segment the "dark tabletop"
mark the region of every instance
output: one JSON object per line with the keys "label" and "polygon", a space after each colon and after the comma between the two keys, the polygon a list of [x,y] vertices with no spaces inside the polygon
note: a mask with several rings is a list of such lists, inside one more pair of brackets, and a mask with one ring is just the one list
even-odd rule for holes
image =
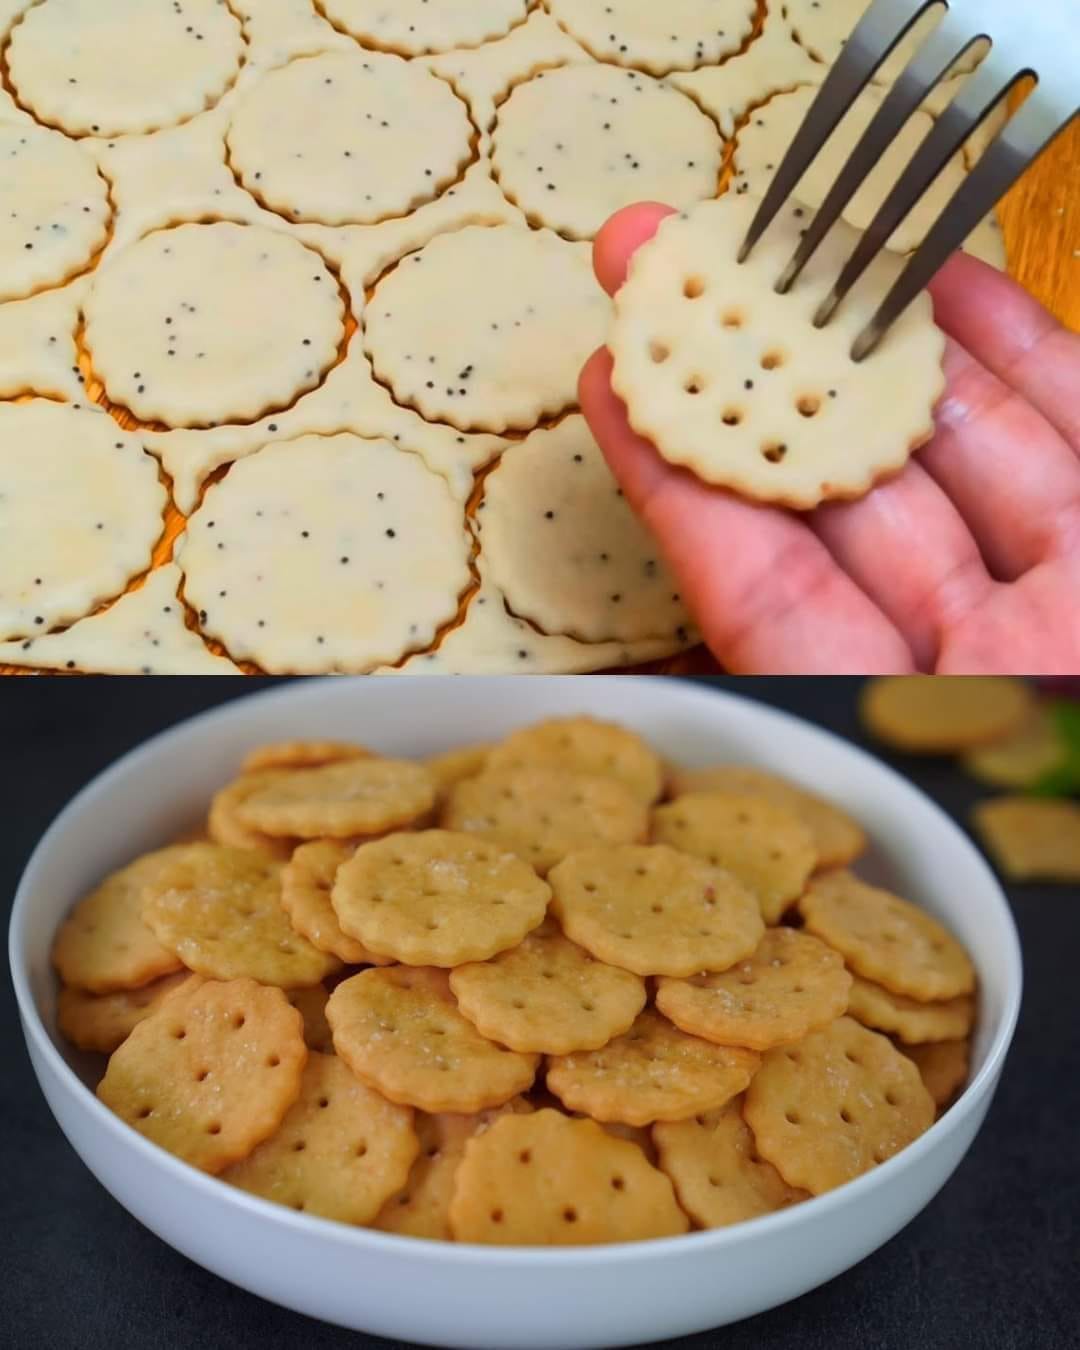
{"label": "dark tabletop", "polygon": [[[730,1328],[669,1344],[687,1350],[756,1350],[771,1346],[810,1350],[880,1350],[915,1347],[1037,1347],[1048,1350],[1080,1348],[1080,895],[1064,887],[1013,886],[1009,893],[1023,943],[1026,988],[1019,1028],[996,1100],[972,1150],[943,1191],[909,1227],[855,1269],[793,1303]],[[90,1176],[53,1122],[27,1061],[9,982],[0,988],[0,1344],[23,1350],[295,1350],[389,1350],[392,1343],[338,1330],[263,1302],[193,1265],[141,1227]],[[233,680],[8,680],[0,704],[0,766],[4,805],[0,821],[0,893],[8,907],[21,870],[44,827],[74,792],[116,757],[151,734],[217,702],[252,691],[253,682]],[[859,742],[862,738],[853,713],[855,682],[846,679],[762,679],[714,681],[794,711]],[[962,821],[979,790],[945,762],[894,759],[897,765]]]}

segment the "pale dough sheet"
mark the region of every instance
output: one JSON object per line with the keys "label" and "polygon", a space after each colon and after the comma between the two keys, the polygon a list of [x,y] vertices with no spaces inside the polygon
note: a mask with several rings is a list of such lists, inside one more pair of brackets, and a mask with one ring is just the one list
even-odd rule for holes
{"label": "pale dough sheet", "polygon": [[712,64],[737,51],[752,29],[756,8],[755,0],[615,0],[543,0],[547,8],[557,21],[598,60],[642,69],[656,75]]}
{"label": "pale dough sheet", "polygon": [[333,24],[365,45],[410,55],[445,51],[455,47],[472,48],[504,35],[526,17],[529,0],[425,0],[321,0],[323,11]]}

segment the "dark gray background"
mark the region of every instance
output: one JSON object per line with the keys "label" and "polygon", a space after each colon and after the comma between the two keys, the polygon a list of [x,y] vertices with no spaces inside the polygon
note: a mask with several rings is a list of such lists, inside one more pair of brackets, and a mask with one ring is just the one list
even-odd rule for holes
{"label": "dark gray background", "polygon": [[[972,1151],[943,1191],[905,1231],[858,1267],[792,1304],[734,1327],[673,1343],[685,1350],[755,1350],[773,1346],[805,1350],[883,1350],[894,1347],[1036,1347],[1054,1350],[1080,1347],[1080,895],[1065,888],[1013,886],[1009,892],[1023,944],[1027,988],[1019,1028],[996,1101]],[[0,987],[0,1343],[23,1350],[188,1350],[388,1350],[392,1343],[338,1330],[259,1301],[187,1261],[138,1225],[91,1177],[60,1134],[40,1094],[25,1054],[8,979]],[[76,790],[129,747],[191,714],[271,681],[207,680],[8,679],[0,703],[0,740],[4,809],[0,819],[0,893],[8,907],[21,869],[45,826]],[[855,680],[763,678],[713,681],[804,715],[856,741],[863,741],[854,716]],[[892,759],[961,821],[979,789],[944,762]]]}

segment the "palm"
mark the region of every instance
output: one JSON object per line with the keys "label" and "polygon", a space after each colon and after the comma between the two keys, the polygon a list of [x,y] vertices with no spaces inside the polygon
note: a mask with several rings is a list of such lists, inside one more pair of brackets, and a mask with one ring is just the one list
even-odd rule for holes
{"label": "palm", "polygon": [[[665,550],[709,646],[726,668],[747,673],[924,671],[1066,673],[1080,668],[1080,343],[1012,282],[973,260],[959,255],[933,284],[937,320],[950,336],[946,357],[948,391],[937,412],[938,434],[902,473],[858,502],[828,505],[805,517],[738,499],[671,467],[627,427],[624,407],[610,390],[608,353],[599,351],[582,373],[582,407],[622,486]],[[596,271],[609,292],[619,287],[632,251],[653,234],[667,208],[643,206],[618,214],[596,241]]]}

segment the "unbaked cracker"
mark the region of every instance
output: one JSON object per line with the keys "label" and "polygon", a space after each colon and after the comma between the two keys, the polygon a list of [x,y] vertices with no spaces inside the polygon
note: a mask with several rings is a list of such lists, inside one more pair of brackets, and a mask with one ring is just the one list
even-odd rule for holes
{"label": "unbaked cracker", "polygon": [[545,0],[546,6],[559,23],[599,61],[639,67],[655,75],[716,64],[720,59],[737,51],[752,30],[756,9],[755,0],[730,0],[719,6],[712,0],[664,0],[664,4],[643,4],[638,0]]}
{"label": "unbaked cracker", "polygon": [[179,568],[171,562],[151,571],[140,588],[123,595],[109,608],[80,620],[64,631],[0,645],[0,664],[113,675],[240,675],[239,669],[227,658],[211,653],[198,634],[186,626],[184,606],[177,593],[181,577]]}
{"label": "unbaked cracker", "polygon": [[895,748],[911,753],[936,754],[957,752],[993,742],[1016,731],[1027,719],[1035,702],[1030,689],[1020,678],[988,676],[935,676],[914,675],[875,678],[866,684],[860,694],[859,715],[870,733]]}
{"label": "unbaked cracker", "polygon": [[74,135],[114,136],[145,132],[186,120],[218,101],[236,77],[243,59],[244,43],[240,21],[227,5],[209,0],[106,0],[47,0],[30,8],[13,30],[7,56],[10,81],[17,98],[40,120]]}
{"label": "unbaked cracker", "polygon": [[516,87],[499,109],[492,150],[492,169],[502,189],[534,226],[548,226],[569,239],[591,239],[615,211],[642,200],[657,200],[680,209],[716,194],[724,145],[714,124],[691,100],[671,86],[633,70],[623,71],[601,63],[543,71]]}
{"label": "unbaked cracker", "polygon": [[643,1011],[629,1031],[598,1050],[555,1057],[550,1061],[546,1080],[548,1088],[571,1110],[584,1112],[598,1121],[618,1121],[638,1127],[662,1120],[679,1120],[720,1107],[746,1089],[761,1062],[757,1054],[747,1049],[719,1046],[684,1033],[654,1011]]}
{"label": "unbaked cracker", "polygon": [[331,902],[331,892],[338,869],[353,856],[354,849],[351,844],[332,839],[310,841],[295,849],[282,874],[282,903],[293,927],[319,949],[330,953],[349,964],[386,964],[384,958],[375,955],[361,942],[343,932]]}
{"label": "unbaked cracker", "polygon": [[271,445],[234,466],[224,480],[211,489],[190,522],[180,560],[188,603],[198,610],[202,629],[222,642],[235,659],[249,659],[270,672],[365,671],[430,644],[440,626],[455,617],[459,595],[469,585],[469,544],[462,507],[419,457],[400,450],[388,441],[343,434]]}
{"label": "unbaked cracker", "polygon": [[139,988],[104,994],[93,994],[71,986],[64,986],[60,992],[57,1004],[57,1025],[62,1035],[79,1050],[110,1054],[122,1043],[137,1025],[155,1012],[163,1001],[193,977],[185,970],[163,976]]}
{"label": "unbaked cracker", "polygon": [[[614,357],[613,388],[626,404],[632,429],[651,440],[665,458],[706,480],[754,498],[808,510],[826,499],[859,497],[883,476],[897,471],[933,433],[933,408],[945,385],[941,365],[945,337],[934,325],[929,295],[917,297],[866,361],[854,363],[850,348],[903,263],[887,250],[878,255],[826,327],[815,329],[812,320],[857,239],[850,227],[838,221],[786,296],[773,289],[797,244],[806,208],[788,205],[741,267],[734,261],[757,206],[751,198],[730,193],[718,201],[699,204],[688,217],[672,216],[662,222],[655,238],[634,254],[627,281],[618,293],[608,344]],[[879,417],[883,402],[891,408],[889,419]]]}
{"label": "unbaked cracker", "polygon": [[447,84],[423,68],[386,54],[358,51],[326,53],[269,72],[242,99],[233,115],[227,141],[231,162],[245,188],[263,204],[288,220],[304,219],[332,226],[370,223],[407,214],[438,195],[457,178],[470,157],[471,127],[466,107]]}
{"label": "unbaked cracker", "polygon": [[785,1208],[808,1198],[807,1193],[788,1186],[773,1166],[758,1155],[753,1136],[742,1115],[742,1098],[738,1096],[719,1109],[676,1122],[658,1122],[651,1130],[659,1155],[661,1169],[672,1179],[680,1204],[697,1224],[705,1228],[724,1227]]}
{"label": "unbaked cracker", "polygon": [[247,1158],[222,1173],[222,1180],[243,1190],[292,1209],[349,1224],[367,1224],[377,1215],[385,1200],[403,1185],[419,1147],[410,1109],[390,1102],[358,1080],[336,1055],[309,1054],[301,1082],[300,1095],[271,1138],[262,1143]]}
{"label": "unbaked cracker", "polygon": [[954,1040],[899,1047],[905,1055],[914,1062],[939,1112],[946,1108],[967,1082],[970,1069],[970,1042],[965,1039]]}
{"label": "unbaked cracker", "polygon": [[[575,403],[577,378],[584,361],[602,341],[610,305],[594,277],[586,244],[566,242],[552,233],[509,226],[469,227],[437,238],[406,258],[377,284],[364,316],[365,346],[378,379],[389,387],[397,402],[413,408],[428,420],[446,422],[462,431],[530,430],[544,417],[559,414]],[[438,327],[431,327],[431,314],[440,315]]]}
{"label": "unbaked cracker", "polygon": [[135,436],[123,431],[106,414],[38,399],[0,408],[0,638],[39,637],[55,626],[74,622],[123,590],[132,578],[149,566],[152,550],[163,529],[163,512],[168,497],[153,463]]}
{"label": "unbaked cracker", "polygon": [[973,996],[963,995],[953,999],[934,1002],[923,1002],[893,993],[882,986],[858,977],[851,988],[849,1014],[864,1025],[895,1037],[906,1044],[918,1044],[963,1038],[970,1032],[975,1012]]}
{"label": "unbaked cracker", "polygon": [[972,812],[972,820],[979,837],[1002,873],[1011,880],[1080,883],[1080,803],[1064,799],[1038,799],[1019,796],[1003,796],[977,803]]}
{"label": "unbaked cracker", "polygon": [[385,833],[389,830],[421,823],[435,802],[434,782],[423,766],[410,761],[369,757],[278,774],[237,806],[237,817],[245,825],[275,837],[348,839]]}
{"label": "unbaked cracker", "polygon": [[334,277],[319,254],[280,232],[219,221],[207,224],[186,224],[154,233],[115,255],[96,272],[84,307],[86,344],[95,370],[110,400],[143,421],[174,427],[195,427],[255,419],[287,405],[319,383],[337,356],[344,333],[344,307]]}
{"label": "unbaked cracker", "polygon": [[79,403],[83,400],[85,381],[79,368],[75,336],[79,321],[80,306],[87,282],[86,277],[80,277],[61,288],[42,292],[21,301],[10,301],[0,306],[0,398],[19,398],[28,392],[62,401]]}
{"label": "unbaked cracker", "polygon": [[414,55],[459,48],[472,48],[502,36],[525,19],[529,0],[470,0],[464,4],[457,0],[396,0],[388,5],[382,0],[321,0],[321,9],[334,25],[367,46]]}
{"label": "unbaked cracker", "polygon": [[538,765],[618,780],[643,802],[649,804],[659,796],[663,786],[663,769],[660,759],[641,736],[621,725],[582,715],[546,719],[513,732],[491,750],[486,766],[492,770],[504,770]]}
{"label": "unbaked cracker", "polygon": [[690,619],[653,537],[628,505],[583,417],[572,414],[551,428],[536,429],[524,442],[509,449],[485,481],[483,502],[478,514],[481,547],[496,585],[503,591],[513,611],[549,634],[565,633],[588,642],[645,640],[685,629]]}
{"label": "unbaked cracker", "polygon": [[62,283],[84,268],[106,240],[110,211],[108,188],[91,157],[70,140],[45,128],[0,122],[0,197],[5,207],[0,213],[0,301],[10,301]]}

